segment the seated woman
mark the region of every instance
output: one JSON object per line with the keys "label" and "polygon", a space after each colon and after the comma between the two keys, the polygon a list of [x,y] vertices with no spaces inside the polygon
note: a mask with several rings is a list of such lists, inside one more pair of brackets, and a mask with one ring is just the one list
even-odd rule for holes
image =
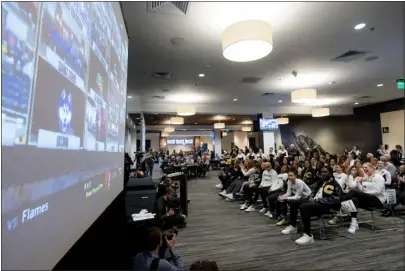
{"label": "seated woman", "polygon": [[250,203],[252,199],[254,193],[260,184],[261,182],[261,170],[262,170],[260,162],[256,162],[254,165],[255,173],[251,174],[247,182],[243,184],[243,189],[244,195],[243,193],[244,200],[244,204],[240,205],[240,210],[245,210],[249,209],[249,211],[254,211],[254,207],[253,205],[251,209]]}
{"label": "seated woman", "polygon": [[253,174],[256,170],[253,166],[253,161],[251,160],[247,160],[246,162],[245,160],[246,167],[242,161],[239,165],[241,178],[236,180],[235,181],[231,183],[226,192],[227,201],[233,201],[235,197],[235,194],[240,191],[244,182],[244,180],[249,178],[251,174]]}
{"label": "seated woman", "polygon": [[387,170],[385,168],[384,162],[378,160],[377,165],[376,173],[380,174],[384,179],[385,180],[385,184],[386,188],[390,188],[391,187],[392,179],[390,172]]}
{"label": "seated woman", "polygon": [[263,154],[262,149],[259,149],[258,153],[255,155],[255,160],[264,160],[262,159],[266,158],[265,154]]}
{"label": "seated woman", "polygon": [[[361,178],[357,178],[356,183],[356,189],[350,190],[348,194],[340,196],[342,201],[352,200],[356,207],[357,208],[377,208],[382,207],[385,200],[384,191],[385,193],[385,181],[382,176],[375,172],[374,168],[371,163],[367,162],[363,166],[365,177]],[[351,215],[351,223],[348,232],[354,234],[359,228],[357,218],[357,212],[353,212]]]}
{"label": "seated woman", "polygon": [[[283,234],[288,234],[296,229],[296,222],[299,208],[302,203],[308,202],[308,199],[311,194],[311,189],[301,180],[297,178],[297,172],[289,169],[288,176],[287,190],[285,194],[279,196],[278,201],[276,204],[277,212],[278,214],[283,208],[283,212],[282,214],[284,218],[276,224],[278,226],[291,224],[280,232]],[[287,219],[287,208],[285,208],[287,204],[290,206],[290,223]]]}
{"label": "seated woman", "polygon": [[344,173],[342,167],[339,165],[335,165],[333,168],[333,176],[335,180],[339,183],[343,191],[348,191],[350,188],[348,180],[349,181],[348,175]]}
{"label": "seated woman", "polygon": [[223,188],[223,191],[218,194],[221,196],[226,197],[227,191],[227,190],[232,183],[242,177],[242,174],[239,165],[240,162],[237,159],[234,164],[232,168],[224,175],[219,176],[220,179],[222,183],[221,184]]}
{"label": "seated woman", "polygon": [[[267,197],[269,189],[272,185],[277,179],[277,171],[273,170],[271,164],[268,162],[260,164],[263,170],[261,180],[259,186],[253,186],[245,188],[245,189],[250,191],[244,193],[249,193],[251,194],[246,196],[249,202],[249,207],[244,211],[248,212],[255,211],[255,206],[257,201],[260,194],[263,204],[263,208],[259,211],[262,213],[266,212],[268,207]],[[250,195],[254,193],[253,197]]]}
{"label": "seated woman", "polygon": [[238,160],[242,161],[245,160],[245,156],[242,149],[239,149],[238,151],[238,155],[236,156]]}
{"label": "seated woman", "polygon": [[284,192],[287,182],[288,178],[287,167],[283,166],[280,171],[275,182],[273,182],[269,190],[268,191],[268,198],[269,207],[268,211],[265,215],[269,217],[270,218],[277,218],[282,214],[278,213],[275,213],[275,205],[277,201],[279,196]]}
{"label": "seated woman", "polygon": [[[332,170],[331,168],[323,167],[320,172],[321,172],[321,180],[317,184],[316,191],[317,191],[314,197],[310,199],[310,202],[302,204],[300,207],[300,211],[304,230],[303,236],[294,242],[299,245],[304,245],[309,244],[314,242],[314,239],[311,233],[311,216],[320,216],[323,214],[328,214],[331,209],[338,210],[340,209],[340,198],[342,190],[340,184],[334,179]],[[288,230],[285,234],[291,233],[292,230]]]}
{"label": "seated woman", "polygon": [[[405,165],[401,165],[399,168],[399,170],[397,176],[397,186],[395,190],[396,190],[396,205],[395,203],[392,207],[391,205],[393,211],[395,211],[395,207],[400,204],[405,205],[405,187],[404,183],[405,173]],[[387,217],[392,215],[392,214],[389,208],[383,211],[382,216]]]}

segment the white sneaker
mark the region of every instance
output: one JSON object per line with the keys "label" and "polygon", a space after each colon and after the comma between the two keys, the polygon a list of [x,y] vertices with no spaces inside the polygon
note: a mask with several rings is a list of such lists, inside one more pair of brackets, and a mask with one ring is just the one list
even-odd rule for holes
{"label": "white sneaker", "polygon": [[217,183],[216,188],[220,189],[224,188],[223,187],[222,183],[219,184],[218,185]]}
{"label": "white sneaker", "polygon": [[233,194],[231,193],[225,195],[228,199],[233,200],[234,200]]}
{"label": "white sneaker", "polygon": [[348,231],[351,235],[352,234],[356,233],[357,230],[359,230],[359,227],[357,223],[351,223],[349,228]]}
{"label": "white sneaker", "polygon": [[314,243],[314,239],[312,235],[311,237],[304,233],[302,237],[296,240],[295,243],[298,245],[305,245]]}
{"label": "white sneaker", "polygon": [[256,207],[252,205],[248,207],[245,211],[246,212],[252,212],[256,210],[255,208]]}
{"label": "white sneaker", "polygon": [[283,230],[280,232],[284,235],[287,235],[292,233],[297,230],[296,229],[296,228],[291,225],[288,226]]}
{"label": "white sneaker", "polygon": [[262,213],[264,213],[268,210],[266,208],[262,208],[259,212]]}
{"label": "white sneaker", "polygon": [[263,215],[268,216],[272,214],[270,213],[272,212],[268,211]]}
{"label": "white sneaker", "polygon": [[340,218],[336,216],[334,217],[330,220],[328,222],[329,225],[336,225],[338,223],[339,219]]}
{"label": "white sneaker", "polygon": [[240,208],[240,210],[244,210],[248,208],[248,205],[246,204],[242,204]]}
{"label": "white sneaker", "polygon": [[225,201],[228,202],[233,202],[234,200],[229,198],[225,198]]}

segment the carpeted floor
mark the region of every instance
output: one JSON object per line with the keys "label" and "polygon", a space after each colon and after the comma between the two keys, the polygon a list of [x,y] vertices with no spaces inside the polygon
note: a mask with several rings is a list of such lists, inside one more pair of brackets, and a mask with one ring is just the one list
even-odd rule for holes
{"label": "carpeted floor", "polygon": [[[368,229],[361,227],[359,232],[355,236],[344,237],[344,233],[348,228],[333,229],[332,235],[337,234],[343,236],[330,240],[324,240],[316,239],[314,244],[307,246],[297,246],[294,242],[300,235],[283,236],[279,233],[282,228],[275,226],[275,221],[267,218],[258,212],[248,213],[239,210],[239,202],[227,203],[217,195],[218,191],[215,186],[219,181],[215,172],[210,172],[214,176],[210,179],[193,180],[188,183],[188,196],[190,200],[188,223],[187,228],[180,231],[177,241],[177,249],[186,267],[200,259],[207,259],[216,261],[221,270],[323,270],[327,269],[342,270],[404,270],[405,253],[404,238],[404,219],[396,218],[400,228],[399,231],[375,233]],[[377,226],[381,228],[391,227],[392,219],[382,218],[377,214]],[[369,213],[363,213],[359,218],[370,217]]]}

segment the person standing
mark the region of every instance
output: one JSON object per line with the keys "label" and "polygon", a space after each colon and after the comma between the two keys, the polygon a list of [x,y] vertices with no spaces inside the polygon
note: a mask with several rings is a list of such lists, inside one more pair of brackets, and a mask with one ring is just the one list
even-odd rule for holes
{"label": "person standing", "polygon": [[154,163],[153,149],[151,147],[146,154],[145,152],[145,154],[143,158],[143,162],[145,162],[146,168],[148,175],[152,176],[153,171]]}

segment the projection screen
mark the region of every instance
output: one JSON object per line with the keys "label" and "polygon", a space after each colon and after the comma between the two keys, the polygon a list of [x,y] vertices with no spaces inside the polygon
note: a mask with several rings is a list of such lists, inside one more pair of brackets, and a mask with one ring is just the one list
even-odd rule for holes
{"label": "projection screen", "polygon": [[123,189],[123,175],[128,47],[128,38],[119,2],[2,2],[2,209],[3,245],[2,249],[3,269],[52,269],[63,256]]}

